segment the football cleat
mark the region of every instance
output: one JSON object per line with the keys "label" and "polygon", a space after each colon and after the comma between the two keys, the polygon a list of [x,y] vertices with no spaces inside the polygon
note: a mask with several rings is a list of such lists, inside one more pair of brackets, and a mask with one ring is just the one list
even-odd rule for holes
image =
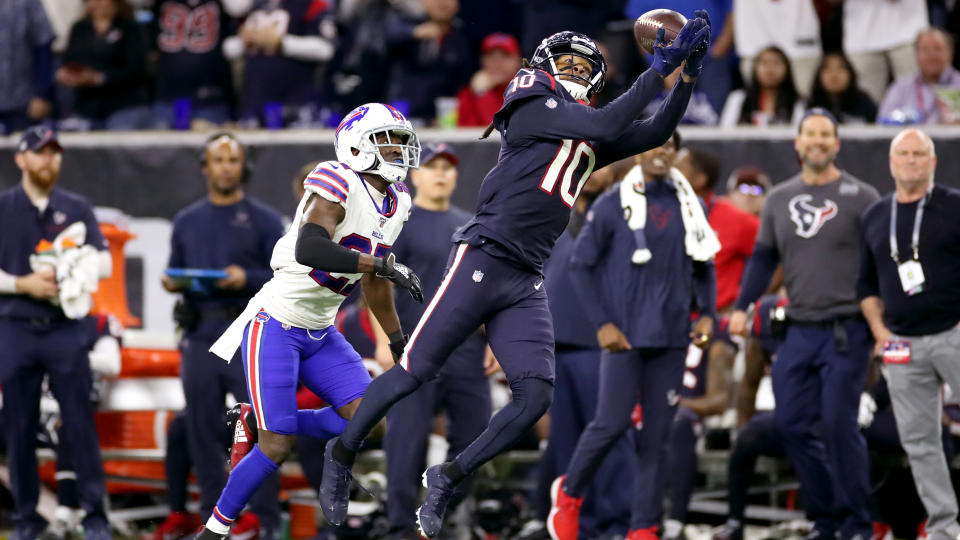
{"label": "football cleat", "polygon": [[253,448],[257,441],[257,431],[255,423],[255,418],[252,414],[252,405],[245,403],[239,403],[227,412],[228,425],[230,425],[233,433],[233,440],[230,452],[230,470],[232,471],[236,466]]}
{"label": "football cleat", "polygon": [[547,528],[552,540],[577,540],[579,525],[579,513],[584,497],[572,497],[563,491],[563,485],[566,475],[556,478],[551,486],[551,509],[547,521]]}
{"label": "football cleat", "polygon": [[196,531],[199,525],[199,518],[194,515],[187,512],[171,512],[155,531],[151,538],[153,540],[176,540],[189,537]]}
{"label": "football cleat", "polygon": [[341,463],[333,457],[333,447],[339,440],[339,436],[328,441],[325,451],[321,485],[318,491],[318,499],[323,513],[326,520],[333,525],[338,526],[342,525],[347,516],[349,501],[350,487],[352,479],[351,467]]}
{"label": "football cleat", "polygon": [[657,533],[659,527],[653,526],[648,528],[638,529],[629,530],[625,540],[659,540]]}
{"label": "football cleat", "polygon": [[425,499],[417,514],[417,521],[422,535],[428,538],[432,538],[440,532],[446,508],[456,491],[454,483],[441,471],[442,465],[436,465],[427,469],[423,474],[423,486],[427,488]]}

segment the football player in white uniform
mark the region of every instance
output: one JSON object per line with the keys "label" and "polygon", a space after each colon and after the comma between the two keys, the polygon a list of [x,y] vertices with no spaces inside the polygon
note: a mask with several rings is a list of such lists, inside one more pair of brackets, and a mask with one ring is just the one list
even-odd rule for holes
{"label": "football player in white uniform", "polygon": [[[420,146],[411,124],[392,106],[376,103],[360,106],[347,115],[335,132],[336,161],[321,162],[304,180],[305,191],[290,229],[277,243],[271,259],[274,276],[250,302],[246,310],[210,349],[228,362],[241,344],[252,411],[256,419],[258,442],[243,456],[233,451],[235,466],[211,516],[197,539],[225,539],[232,523],[265,477],[275,471],[288,455],[298,434],[327,440],[340,433],[356,409],[371,379],[359,356],[332,324],[339,306],[360,280],[365,300],[387,334],[397,357],[406,343],[394,305],[391,282],[422,302],[422,287],[416,274],[400,263],[389,252],[409,215],[412,200],[403,181],[409,168],[418,167]],[[298,380],[331,406],[317,410],[297,410],[295,393]],[[244,409],[240,416],[240,430],[246,426]],[[253,433],[241,434],[253,440]]]}

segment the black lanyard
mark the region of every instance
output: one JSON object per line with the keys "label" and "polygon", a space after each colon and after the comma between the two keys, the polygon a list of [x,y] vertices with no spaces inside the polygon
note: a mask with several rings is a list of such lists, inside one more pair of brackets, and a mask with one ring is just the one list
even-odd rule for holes
{"label": "black lanyard", "polygon": [[[914,261],[919,261],[919,236],[923,215],[925,205],[932,192],[932,185],[919,203],[916,212],[911,240],[912,256]],[[891,256],[894,262],[899,265],[900,261],[896,233],[897,211],[898,205],[895,192],[891,199],[890,235],[889,239],[890,243]]]}

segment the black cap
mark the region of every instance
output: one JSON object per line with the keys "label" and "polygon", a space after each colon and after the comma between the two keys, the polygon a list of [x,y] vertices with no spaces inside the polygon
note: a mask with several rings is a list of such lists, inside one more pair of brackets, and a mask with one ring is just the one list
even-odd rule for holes
{"label": "black cap", "polygon": [[423,164],[429,163],[434,158],[442,155],[447,157],[454,166],[458,165],[458,159],[452,147],[444,143],[426,143],[423,147],[421,155],[420,163]]}
{"label": "black cap", "polygon": [[839,122],[835,115],[825,108],[819,107],[812,107],[814,108],[807,109],[798,123],[798,133],[803,123],[808,118],[812,116],[821,116],[825,117],[831,121],[835,129],[835,133],[838,133]]}
{"label": "black cap", "polygon": [[43,125],[36,125],[25,130],[22,135],[19,143],[17,147],[17,152],[38,151],[48,144],[54,145],[60,151],[64,150],[59,142],[55,130],[51,127]]}

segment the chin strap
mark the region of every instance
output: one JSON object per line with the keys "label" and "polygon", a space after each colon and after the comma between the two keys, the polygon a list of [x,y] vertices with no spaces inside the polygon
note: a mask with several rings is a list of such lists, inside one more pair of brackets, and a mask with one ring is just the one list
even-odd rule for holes
{"label": "chin strap", "polygon": [[586,100],[588,91],[586,87],[574,81],[564,80],[559,80],[560,84],[570,93],[573,98],[579,101]]}

